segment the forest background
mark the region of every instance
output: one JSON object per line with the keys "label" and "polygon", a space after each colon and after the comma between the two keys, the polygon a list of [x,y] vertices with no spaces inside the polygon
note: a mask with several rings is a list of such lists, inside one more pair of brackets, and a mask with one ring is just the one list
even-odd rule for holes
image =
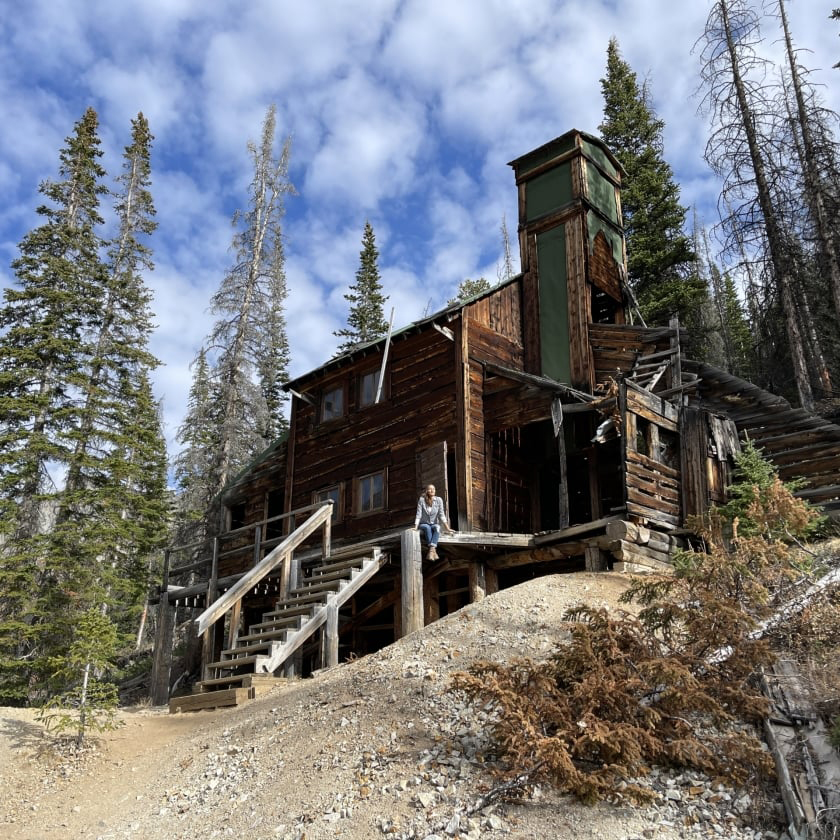
{"label": "forest background", "polygon": [[[10,26],[3,55],[19,87],[6,91],[24,131],[5,139],[3,177],[10,188],[3,239],[9,257],[0,327],[0,398],[6,422],[0,440],[3,518],[0,671],[4,700],[25,702],[65,688],[68,648],[81,619],[107,618],[123,635],[101,634],[116,651],[135,627],[157,548],[171,535],[174,519],[197,521],[211,498],[238,469],[284,429],[282,380],[319,364],[364,321],[384,331],[383,305],[395,307],[398,325],[438,308],[476,277],[495,282],[515,271],[507,250],[516,215],[511,174],[502,163],[574,126],[602,134],[628,169],[624,200],[632,285],[646,321],[659,324],[676,311],[689,329],[691,353],[830,413],[836,396],[840,302],[836,223],[840,183],[832,84],[823,87],[796,28],[812,34],[828,64],[833,58],[824,44],[831,8],[819,17],[789,3],[791,44],[784,42],[777,4],[709,3],[704,21],[652,4],[631,20],[612,10],[548,2],[528,11],[486,7],[380,6],[379,28],[305,12],[279,20],[271,4],[250,8],[244,19],[197,18],[187,5],[147,19],[137,7],[126,61],[117,62],[104,34],[127,21],[124,10],[58,19],[36,3]],[[597,58],[561,48],[582,31],[601,38]],[[459,60],[437,64],[431,43],[449,36]],[[145,45],[131,40],[146,25],[155,32]],[[374,302],[373,318],[360,318],[359,302]],[[65,35],[38,49],[63,24]]]}

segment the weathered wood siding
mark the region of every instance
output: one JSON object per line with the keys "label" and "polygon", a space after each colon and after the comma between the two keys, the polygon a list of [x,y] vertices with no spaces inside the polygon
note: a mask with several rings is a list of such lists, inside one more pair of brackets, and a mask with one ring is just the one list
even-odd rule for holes
{"label": "weathered wood siding", "polygon": [[596,384],[606,384],[610,378],[617,378],[622,374],[628,374],[640,357],[669,349],[670,345],[669,337],[670,331],[666,328],[649,328],[624,325],[589,324],[588,331],[594,362],[594,378]]}
{"label": "weathered wood siding", "polygon": [[742,435],[746,435],[777,467],[782,481],[801,479],[804,485],[796,494],[814,503],[840,509],[840,426],[822,417],[792,406],[784,398],[770,393],[746,381],[706,364],[683,361],[684,369],[700,377],[696,404],[722,415],[728,416]]}
{"label": "weathered wood siding", "polygon": [[[295,418],[294,472],[288,504],[290,509],[312,503],[313,494],[338,484],[341,490],[340,510],[333,531],[336,538],[357,536],[412,523],[419,491],[416,475],[416,454],[435,443],[457,440],[455,392],[455,343],[431,328],[395,339],[390,349],[384,396],[379,404],[360,408],[358,401],[360,375],[376,368],[382,358],[379,353],[368,359],[360,359],[340,368],[320,371],[300,385],[313,400],[313,406],[298,399],[294,401]],[[385,509],[367,513],[358,512],[357,479],[385,469]],[[340,385],[345,387],[347,409],[342,417],[324,422],[319,421],[320,395]]]}
{"label": "weathered wood siding", "polygon": [[622,415],[626,484],[626,504],[629,517],[663,528],[674,528],[681,525],[679,454],[677,450],[678,408],[645,391],[633,387],[632,383],[623,383],[621,387]]}

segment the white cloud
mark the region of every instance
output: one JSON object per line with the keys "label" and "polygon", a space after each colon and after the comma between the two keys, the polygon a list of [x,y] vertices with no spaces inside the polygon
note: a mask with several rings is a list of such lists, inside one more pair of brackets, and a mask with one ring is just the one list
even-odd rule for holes
{"label": "white cloud", "polygon": [[[712,221],[718,184],[701,159],[708,125],[697,109],[698,56],[690,51],[703,29],[708,5],[657,0],[617,3],[612,0],[350,0],[254,0],[250,2],[186,0],[32,0],[5,17],[0,54],[0,100],[6,120],[0,140],[0,183],[5,199],[0,215],[0,285],[12,281],[8,265],[23,234],[37,222],[38,182],[57,175],[59,149],[88,104],[99,111],[106,167],[115,176],[129,135],[129,120],[142,109],[153,132],[153,189],[160,226],[152,241],[157,269],[150,277],[158,323],[152,347],[166,364],[155,375],[171,436],[182,418],[191,376],[188,366],[212,322],[207,305],[230,262],[231,214],[246,203],[251,164],[245,144],[258,138],[267,105],[278,105],[278,140],[293,135],[291,177],[300,194],[287,200],[288,316],[294,374],[312,369],[332,354],[347,311],[343,295],[355,275],[365,217],[373,223],[380,252],[380,272],[399,327],[444,304],[462,278],[483,276],[493,281],[501,250],[499,223],[506,216],[516,262],[517,197],[507,162],[573,127],[596,133],[602,110],[600,84],[609,36],[616,33],[623,54],[641,79],[648,78],[655,108],[666,124],[665,149],[687,205],[698,204],[704,224]],[[788,12],[796,44],[815,50],[801,56],[831,106],[840,108],[838,25],[805,3],[789,3]],[[780,52],[777,33],[769,20],[765,25],[766,50]]]}

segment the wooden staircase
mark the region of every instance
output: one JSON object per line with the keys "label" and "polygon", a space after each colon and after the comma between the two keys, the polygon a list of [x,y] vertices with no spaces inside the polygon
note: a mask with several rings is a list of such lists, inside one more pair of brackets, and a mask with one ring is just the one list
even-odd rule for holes
{"label": "wooden staircase", "polygon": [[170,699],[170,712],[235,705],[257,696],[260,690],[275,683],[274,673],[284,666],[306,641],[324,626],[322,661],[326,667],[338,664],[338,614],[341,607],[378,572],[387,559],[378,547],[363,546],[345,549],[341,554],[327,557],[325,561],[304,569],[298,585],[290,588],[287,596],[280,601],[242,636],[233,635],[233,643],[221,652],[220,659],[205,665],[205,679],[197,684],[193,695]]}

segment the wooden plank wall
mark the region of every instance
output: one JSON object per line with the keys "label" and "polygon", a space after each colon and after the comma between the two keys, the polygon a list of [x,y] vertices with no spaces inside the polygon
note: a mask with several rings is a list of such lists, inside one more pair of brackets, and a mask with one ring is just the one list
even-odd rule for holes
{"label": "wooden plank wall", "polygon": [[523,344],[522,303],[522,283],[514,280],[494,293],[465,308],[462,314],[462,321],[467,326],[469,366],[465,420],[465,446],[469,447],[469,464],[470,474],[465,483],[470,499],[471,526],[483,530],[488,527],[487,506],[489,456],[487,452],[486,429],[487,413],[485,405],[483,363],[488,362],[514,369],[522,370],[525,363]]}
{"label": "wooden plank wall", "polygon": [[[592,251],[589,256],[590,280],[595,286],[606,293],[616,301],[621,303],[622,297],[619,268],[613,256],[611,248],[603,232],[599,231],[595,237]],[[623,318],[623,308],[619,313]]]}
{"label": "wooden plank wall", "polygon": [[[330,370],[301,386],[315,398],[315,406],[296,400],[296,429],[294,475],[291,498],[286,501],[290,509],[310,504],[314,492],[339,483],[343,486],[342,511],[333,531],[336,538],[351,537],[412,523],[420,489],[416,484],[416,452],[438,442],[456,440],[455,371],[455,348],[453,342],[432,328],[395,341],[391,348],[387,371],[388,387],[386,395],[379,404],[360,409],[357,398],[359,374],[371,368],[370,360],[361,359],[337,370]],[[387,470],[386,510],[368,514],[357,514],[354,500],[354,479],[383,469]],[[324,423],[318,423],[318,395],[342,383],[346,386],[348,408],[343,417]]]}
{"label": "wooden plank wall", "polygon": [[[677,435],[678,411],[676,407],[648,392],[633,387],[631,383],[622,383],[621,398],[623,406],[624,448],[626,473],[627,513],[631,518],[665,529],[681,526],[680,488],[680,468],[675,464],[666,464],[660,458],[662,435]],[[647,429],[645,447],[654,457],[639,451],[637,434],[643,426]]]}
{"label": "wooden plank wall", "polygon": [[588,324],[589,339],[593,354],[594,378],[596,384],[606,384],[610,378],[616,378],[620,375],[629,373],[640,356],[669,349],[669,330],[665,328],[650,328],[622,325],[598,324]]}
{"label": "wooden plank wall", "polygon": [[705,364],[684,361],[684,368],[700,376],[699,404],[731,419],[742,436],[748,436],[776,466],[783,481],[802,479],[805,485],[796,493],[811,502],[840,507],[840,426],[827,419],[790,405],[784,398],[770,393],[752,384]]}
{"label": "wooden plank wall", "polygon": [[588,324],[591,320],[591,300],[586,279],[585,233],[582,215],[577,215],[566,222],[566,268],[568,291],[568,322],[570,349],[570,372],[573,386],[591,391],[595,383],[591,348],[588,333]]}

